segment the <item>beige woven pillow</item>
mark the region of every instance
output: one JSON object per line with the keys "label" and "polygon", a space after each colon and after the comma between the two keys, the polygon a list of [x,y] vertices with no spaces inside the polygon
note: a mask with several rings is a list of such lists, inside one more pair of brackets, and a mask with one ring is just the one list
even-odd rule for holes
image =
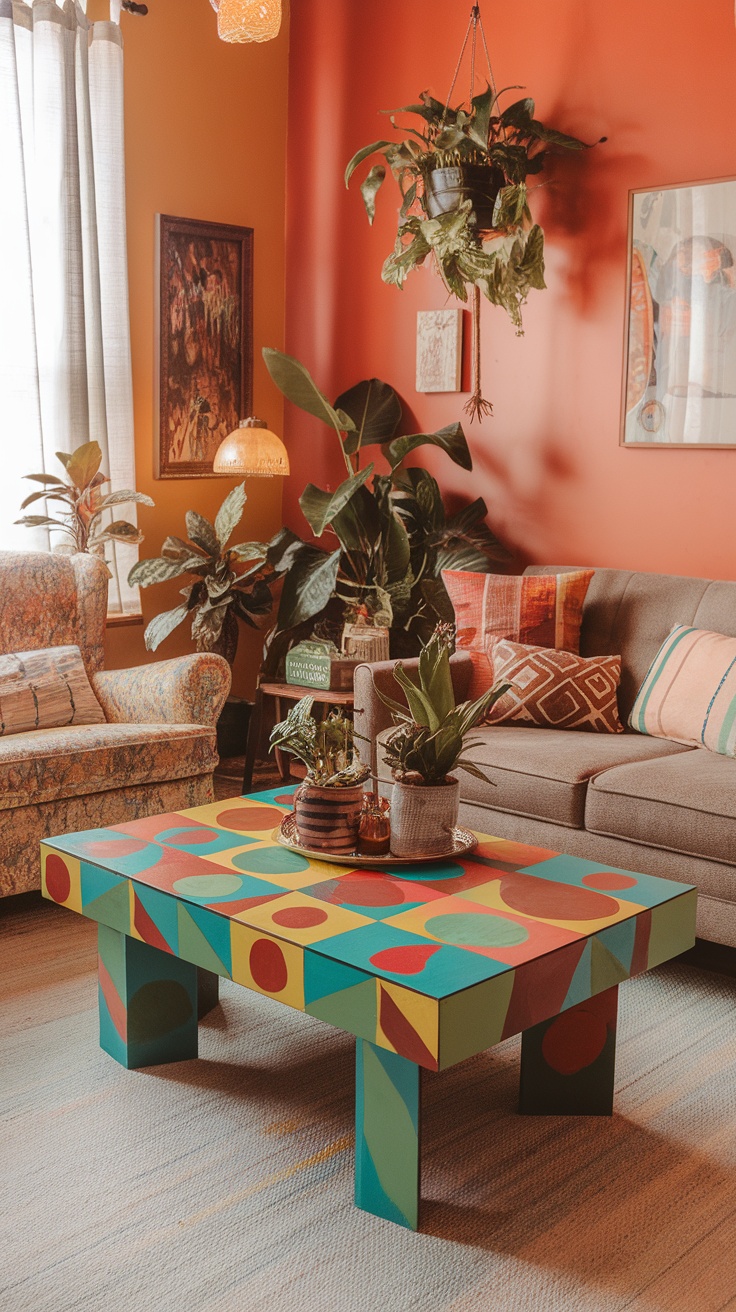
{"label": "beige woven pillow", "polygon": [[66,646],[0,656],[0,737],[40,729],[79,724],[105,723],[105,716],[89,682],[79,648],[75,646]]}

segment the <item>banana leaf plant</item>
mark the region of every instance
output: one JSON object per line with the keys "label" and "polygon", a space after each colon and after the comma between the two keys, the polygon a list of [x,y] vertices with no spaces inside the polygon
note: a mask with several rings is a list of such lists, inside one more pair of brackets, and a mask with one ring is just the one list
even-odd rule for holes
{"label": "banana leaf plant", "polygon": [[[360,382],[330,404],[302,364],[268,347],[262,353],[272,378],[288,400],[334,429],[347,476],[333,492],[308,483],[300,498],[300,506],[315,538],[326,547],[309,546],[299,555],[286,578],[280,600],[276,626],[268,645],[265,670],[273,676],[286,650],[326,617],[336,623],[360,610],[391,631],[392,655],[413,656],[441,619],[453,621],[453,610],[440,575],[443,568],[488,571],[509,555],[485,522],[487,507],[481,497],[454,514],[447,513],[438,484],[426,469],[405,467],[406,457],[425,446],[442,451],[462,469],[472,470],[472,460],[461,424],[454,423],[436,432],[399,435],[403,411],[395,390],[377,378]],[[375,458],[361,466],[364,448],[384,458],[388,472],[377,472]]]}
{"label": "banana leaf plant", "polygon": [[[43,485],[41,489],[33,492],[22,502],[21,510],[41,501],[46,502],[46,513],[25,515],[15,523],[31,528],[41,527],[64,534],[68,541],[57,545],[54,549],[67,552],[86,552],[104,558],[105,546],[112,541],[137,546],[143,539],[143,533],[132,523],[114,518],[114,511],[120,505],[135,503],[153,507],[154,501],[145,494],[128,489],[104,494],[103,487],[110,480],[101,472],[102,450],[95,440],[79,446],[71,453],[57,452],[56,456],[65,470],[65,478],[49,473],[30,474],[25,476],[29,481]],[[49,508],[49,503],[54,503],[54,514]],[[105,524],[109,512],[112,519]]]}
{"label": "banana leaf plant", "polygon": [[[402,194],[395,248],[383,264],[382,279],[401,288],[408,274],[431,257],[448,292],[467,302],[469,288],[476,285],[489,301],[504,308],[520,334],[522,330],[522,308],[531,289],[545,289],[542,227],[533,222],[528,201],[528,176],[540,173],[550,150],[582,151],[588,143],[545,126],[536,116],[535,101],[527,96],[501,110],[499,98],[514,86],[498,92],[490,87],[453,110],[424,91],[416,102],[388,113],[392,127],[402,132],[403,140],[380,139],[358,150],[345,170],[346,187],[360,164],[376,153],[386,162],[372,165],[360,188],[369,222],[374,222],[377,193],[390,169]],[[417,115],[419,124],[398,129],[397,114]]]}
{"label": "banana leaf plant", "polygon": [[257,630],[268,626],[282,580],[306,548],[297,535],[284,528],[268,543],[248,542],[228,545],[235,529],[242,517],[246,501],[244,484],[240,484],[228,494],[212,523],[196,511],[189,510],[185,516],[187,540],[170,535],[164,541],[160,556],[139,561],[129,573],[129,584],[143,588],[185,576],[191,580],[179,591],[183,601],[177,606],[156,616],[147,626],[144,636],[146,648],[153,651],[185,620],[191,619],[191,633],[198,651],[211,651],[223,655],[231,665],[236,653],[239,636],[238,620]]}

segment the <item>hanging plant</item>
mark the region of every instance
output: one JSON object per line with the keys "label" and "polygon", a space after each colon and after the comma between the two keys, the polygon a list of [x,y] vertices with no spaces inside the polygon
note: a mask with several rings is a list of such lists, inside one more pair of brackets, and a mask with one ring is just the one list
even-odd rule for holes
{"label": "hanging plant", "polygon": [[478,6],[473,7],[458,67],[472,31],[471,88],[468,104],[450,108],[457,70],[445,105],[424,91],[416,102],[389,113],[394,128],[396,114],[413,114],[419,117],[419,126],[407,127],[402,141],[378,140],[356,152],[345,171],[346,187],[361,162],[378,153],[386,162],[373,164],[360,187],[370,224],[374,221],[377,195],[389,169],[398,183],[402,198],[395,247],[383,265],[382,279],[401,288],[409,273],[431,257],[448,292],[466,303],[472,292],[474,317],[474,393],[466,408],[472,419],[493,411],[481,394],[479,324],[480,294],[506,311],[519,334],[523,333],[522,310],[531,289],[545,289],[543,229],[531,219],[527,179],[542,171],[548,151],[556,149],[578,151],[588,148],[583,141],[547,127],[536,118],[535,101],[527,96],[501,110],[499,97],[518,87],[497,91],[489,59],[487,89],[474,96],[475,46],[479,29],[488,54]]}

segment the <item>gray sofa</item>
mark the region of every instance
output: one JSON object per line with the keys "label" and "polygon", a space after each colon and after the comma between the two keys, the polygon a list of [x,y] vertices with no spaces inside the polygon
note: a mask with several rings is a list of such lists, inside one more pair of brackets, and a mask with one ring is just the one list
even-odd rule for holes
{"label": "gray sofa", "polygon": [[[483,741],[471,754],[492,776],[494,787],[461,772],[461,822],[475,830],[584,857],[603,864],[692,883],[699,889],[698,937],[736,947],[736,760],[630,731],[613,735],[502,725],[479,728],[473,735]],[[658,648],[674,624],[683,623],[736,637],[736,583],[598,568],[585,600],[581,637],[581,655],[622,654],[619,702],[622,723],[626,723],[639,687]],[[390,775],[382,759],[381,741],[390,728],[390,715],[376,693],[376,688],[398,697],[391,661],[357,667],[355,678],[356,732],[364,759],[369,760],[382,792],[390,788]],[[462,652],[451,659],[457,699],[467,696],[470,660]],[[563,572],[573,567],[532,566],[527,573]]]}

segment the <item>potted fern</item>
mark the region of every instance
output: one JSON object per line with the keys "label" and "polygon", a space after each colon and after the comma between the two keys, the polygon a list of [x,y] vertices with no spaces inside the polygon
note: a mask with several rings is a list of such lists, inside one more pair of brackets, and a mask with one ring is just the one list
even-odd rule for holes
{"label": "potted fern", "polygon": [[422,651],[418,663],[418,682],[411,678],[399,661],[393,675],[406,696],[407,707],[379,692],[382,700],[390,709],[396,726],[384,744],[384,758],[394,777],[391,805],[391,852],[398,857],[441,855],[450,848],[449,833],[457,824],[459,804],[459,782],[452,771],[461,769],[488,783],[493,783],[478,765],[463,755],[464,749],[477,744],[466,742],[467,735],[485,716],[490,708],[511,686],[507,683],[498,683],[475,701],[456,704],[449,659],[453,631],[450,625],[440,624]]}
{"label": "potted fern", "polygon": [[334,711],[319,723],[312,716],[313,698],[307,695],[292,707],[285,720],[275,726],[270,737],[271,749],[279,749],[292,755],[306,766],[307,773],[294,798],[297,834],[303,847],[319,851],[349,854],[357,851],[359,826],[363,800],[363,785],[370,772],[358,759],[354,751],[352,722],[340,711]]}

